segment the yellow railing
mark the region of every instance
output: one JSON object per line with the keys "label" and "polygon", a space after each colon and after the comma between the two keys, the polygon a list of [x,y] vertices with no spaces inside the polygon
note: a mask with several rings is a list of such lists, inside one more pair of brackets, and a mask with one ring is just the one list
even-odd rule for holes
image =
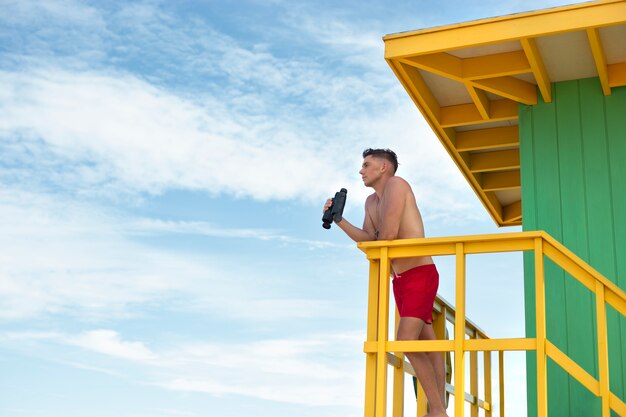
{"label": "yellow railing", "polygon": [[[474,361],[474,352],[537,351],[537,417],[547,417],[547,358],[549,357],[596,396],[601,397],[602,417],[610,417],[610,409],[621,416],[626,417],[626,403],[609,390],[609,365],[606,302],[626,318],[626,293],[546,233],[539,231],[491,235],[366,242],[359,243],[359,248],[365,252],[370,262],[367,337],[364,349],[366,353],[366,374],[365,417],[385,417],[387,404],[387,354],[394,352],[398,358],[405,352],[454,352],[454,387],[463,387],[455,390],[464,394],[454,396],[455,417],[464,417],[465,390],[465,352],[470,352],[470,361]],[[535,279],[536,337],[511,339],[465,338],[467,321],[465,312],[466,254],[509,252],[534,250]],[[420,256],[456,255],[456,308],[453,340],[419,341],[389,341],[389,305],[390,259]],[[546,319],[544,261],[545,255],[595,294],[599,379],[595,378],[548,340],[546,334]],[[402,387],[399,381],[394,387],[394,417],[402,416],[401,394],[395,392]],[[486,413],[492,411],[490,400],[484,399]],[[475,377],[470,375],[470,392],[476,386]],[[477,408],[472,408],[472,415],[476,415]]]}
{"label": "yellow railing", "polygon": [[[470,404],[472,415],[478,415],[479,409],[483,409],[486,417],[492,417],[493,406],[492,402],[493,394],[491,352],[483,352],[483,392],[484,398],[479,398],[479,382],[478,351],[470,352],[470,365],[469,369],[470,391],[465,393],[465,402]],[[404,359],[403,353],[396,352],[395,354],[387,353],[387,363],[393,367],[394,376],[393,381],[393,416],[404,416],[404,373],[416,377],[415,371],[410,363]],[[447,331],[446,323],[455,324],[456,311],[452,305],[440,296],[436,296],[433,308],[433,329],[437,338],[442,340],[449,339]],[[483,340],[488,338],[484,331],[468,319],[465,323],[465,336],[473,340],[479,339]],[[445,357],[446,385],[445,383],[446,399],[455,393],[454,386],[450,384],[451,380],[452,369],[449,352]],[[427,414],[427,405],[425,393],[418,383],[417,388],[417,414],[421,416]],[[499,372],[499,381],[504,381],[504,352],[499,352],[498,368]],[[499,391],[500,401],[500,411],[504,406],[504,385],[500,384]],[[366,341],[366,350],[376,351],[374,345]],[[398,325],[399,317],[396,311],[396,329]],[[500,417],[504,417],[501,412]]]}

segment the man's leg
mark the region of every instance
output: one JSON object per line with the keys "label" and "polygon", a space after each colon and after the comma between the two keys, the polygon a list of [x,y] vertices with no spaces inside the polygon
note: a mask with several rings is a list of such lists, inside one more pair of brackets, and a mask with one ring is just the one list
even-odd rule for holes
{"label": "man's leg", "polygon": [[[406,355],[414,369],[418,379],[424,390],[430,407],[428,416],[437,417],[447,416],[442,396],[443,392],[440,388],[440,384],[431,359],[427,353],[421,352],[408,352]],[[425,326],[425,322],[419,318],[409,317],[402,317],[400,320],[396,340],[417,340],[422,333]],[[426,336],[429,335],[427,331]]]}
{"label": "man's leg", "polygon": [[[427,355],[434,370],[437,384],[445,408],[445,376],[444,355],[440,352],[428,352]],[[422,328],[422,330],[419,336],[419,340],[437,340],[432,326],[425,324]]]}

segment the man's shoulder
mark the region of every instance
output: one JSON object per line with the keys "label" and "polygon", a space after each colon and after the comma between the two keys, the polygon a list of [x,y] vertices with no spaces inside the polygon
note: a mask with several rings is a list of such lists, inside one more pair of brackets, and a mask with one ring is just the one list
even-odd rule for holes
{"label": "man's shoulder", "polygon": [[387,183],[386,186],[389,187],[405,188],[410,189],[410,186],[408,182],[401,177],[397,176],[390,177]]}
{"label": "man's shoulder", "polygon": [[414,196],[413,191],[410,185],[407,181],[402,178],[397,176],[393,176],[387,181],[386,187],[385,194],[397,197],[389,197],[392,198],[402,198]]}

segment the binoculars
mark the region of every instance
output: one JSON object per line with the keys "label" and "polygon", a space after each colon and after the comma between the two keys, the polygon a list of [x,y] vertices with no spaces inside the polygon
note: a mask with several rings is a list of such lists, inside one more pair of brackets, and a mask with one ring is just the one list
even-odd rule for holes
{"label": "binoculars", "polygon": [[323,223],[322,227],[329,230],[333,221],[337,222],[342,220],[342,216],[346,201],[347,194],[347,190],[343,188],[338,192],[337,192],[332,200],[332,204],[329,209],[325,211],[322,218]]}

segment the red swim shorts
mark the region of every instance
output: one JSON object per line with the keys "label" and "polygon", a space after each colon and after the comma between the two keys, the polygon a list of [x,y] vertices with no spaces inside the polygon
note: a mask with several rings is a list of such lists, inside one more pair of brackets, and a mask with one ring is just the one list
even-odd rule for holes
{"label": "red swim shorts", "polygon": [[433,319],[432,312],[434,301],[436,296],[439,283],[439,274],[434,264],[427,264],[410,269],[400,274],[394,274],[393,285],[394,296],[400,317],[414,317],[422,319],[426,323],[431,324]]}

